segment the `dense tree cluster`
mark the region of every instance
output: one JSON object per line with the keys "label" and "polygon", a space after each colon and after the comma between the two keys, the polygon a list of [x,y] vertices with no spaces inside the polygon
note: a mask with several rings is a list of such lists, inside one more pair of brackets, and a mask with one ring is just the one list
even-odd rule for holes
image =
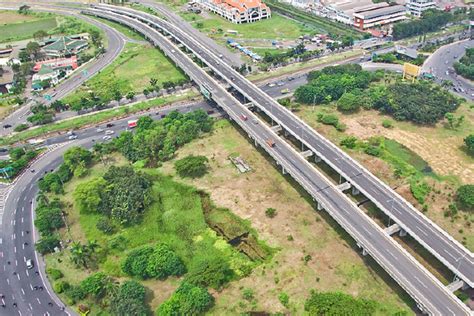
{"label": "dense tree cluster", "polygon": [[36,218],[34,223],[36,227],[42,236],[50,235],[58,229],[64,226],[64,222],[62,216],[61,204],[58,200],[54,200],[47,204],[40,203],[36,209]]}
{"label": "dense tree cluster", "polygon": [[51,110],[51,109],[46,106],[42,104],[41,104],[31,107],[31,111],[33,114],[27,118],[27,121],[33,124],[34,125],[41,125],[45,124],[50,123],[52,122],[54,118],[54,114]]}
{"label": "dense tree cluster", "polygon": [[207,311],[214,304],[214,299],[205,288],[199,287],[187,282],[183,282],[170,298],[160,305],[155,315],[161,316],[184,315],[200,315]]}
{"label": "dense tree cluster", "polygon": [[427,32],[431,32],[439,30],[443,26],[452,21],[454,17],[451,13],[439,10],[428,10],[423,12],[423,17],[419,20],[410,20],[407,22],[394,24],[393,31],[393,36],[396,40],[412,36],[421,35]]}
{"label": "dense tree cluster", "polygon": [[455,63],[454,66],[456,73],[462,76],[471,80],[474,80],[474,48],[468,48],[467,50],[466,48],[466,53],[460,60],[460,61]]}
{"label": "dense tree cluster", "polygon": [[207,172],[208,168],[208,161],[207,157],[203,156],[197,156],[191,155],[184,158],[177,160],[174,165],[177,172],[181,177],[188,177],[195,178],[203,176]]}
{"label": "dense tree cluster", "polygon": [[172,275],[179,276],[185,273],[186,269],[182,261],[168,245],[164,244],[159,244],[155,246],[146,246],[134,249],[129,253],[122,264],[122,270],[129,275],[133,276],[137,276],[144,279],[151,278],[156,278],[163,279]]}
{"label": "dense tree cluster", "polygon": [[474,134],[470,134],[464,138],[464,142],[467,149],[470,154],[474,155]]}
{"label": "dense tree cluster", "polygon": [[392,115],[396,119],[410,121],[420,124],[433,124],[445,117],[446,113],[456,110],[461,101],[445,90],[437,86],[424,82],[420,83],[395,83],[387,88],[385,97],[379,95],[379,100],[373,104],[374,108],[378,109],[384,113]]}
{"label": "dense tree cluster", "polygon": [[322,293],[311,291],[311,295],[305,302],[304,309],[311,315],[373,315],[375,311],[376,302],[363,299],[358,299],[346,294],[338,292],[332,292]]}
{"label": "dense tree cluster", "polygon": [[27,166],[29,162],[37,156],[38,152],[35,150],[31,150],[21,147],[17,147],[10,149],[9,153],[10,159],[8,160],[0,160],[0,169],[5,169],[0,176],[7,177],[7,176],[11,179],[17,175]]}
{"label": "dense tree cluster", "polygon": [[344,65],[327,67],[322,70],[311,72],[308,76],[309,83],[296,89],[294,96],[298,102],[309,104],[316,104],[327,103],[338,100],[345,92],[350,92],[367,88],[371,82],[379,78],[377,73],[371,73],[367,71],[363,71],[360,65],[354,64],[350,64],[348,65]]}
{"label": "dense tree cluster", "polygon": [[209,132],[212,127],[212,118],[207,115],[207,113],[201,110],[197,110],[189,113],[183,114],[176,111],[167,115],[167,117],[159,121],[154,121],[144,124],[140,124],[140,121],[149,120],[146,118],[140,118],[139,125],[136,133],[124,132],[116,139],[114,143],[117,149],[128,159],[132,161],[145,160],[152,163],[169,159],[174,155],[176,149],[194,139],[204,132]]}
{"label": "dense tree cluster", "polygon": [[75,200],[81,212],[96,212],[104,215],[114,220],[123,225],[133,224],[139,221],[143,212],[150,201],[150,197],[149,190],[151,186],[151,182],[143,174],[136,172],[130,167],[119,167],[111,166],[102,178],[96,178],[88,182],[82,183],[78,185],[74,193]]}

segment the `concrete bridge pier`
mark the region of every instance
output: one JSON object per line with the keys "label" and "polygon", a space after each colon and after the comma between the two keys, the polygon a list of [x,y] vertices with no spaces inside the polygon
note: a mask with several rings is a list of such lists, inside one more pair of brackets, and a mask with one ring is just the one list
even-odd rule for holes
{"label": "concrete bridge pier", "polygon": [[314,162],[317,163],[321,162],[322,158],[315,154],[314,155]]}
{"label": "concrete bridge pier", "polygon": [[352,195],[358,195],[360,192],[356,187],[352,186]]}
{"label": "concrete bridge pier", "polygon": [[407,235],[407,233],[404,229],[400,229],[399,234],[400,237],[403,237]]}
{"label": "concrete bridge pier", "polygon": [[323,207],[321,203],[319,202],[317,202],[317,210],[319,211],[323,210]]}

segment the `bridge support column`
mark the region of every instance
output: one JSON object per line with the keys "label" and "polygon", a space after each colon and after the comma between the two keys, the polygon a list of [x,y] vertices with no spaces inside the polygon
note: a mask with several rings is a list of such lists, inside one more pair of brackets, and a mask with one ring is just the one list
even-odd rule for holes
{"label": "bridge support column", "polygon": [[352,195],[358,195],[360,192],[356,187],[352,186]]}
{"label": "bridge support column", "polygon": [[282,165],[282,174],[285,175],[287,173],[284,167]]}
{"label": "bridge support column", "polygon": [[362,249],[362,255],[364,256],[368,255],[368,253],[363,247]]}
{"label": "bridge support column", "polygon": [[407,233],[404,229],[400,229],[399,234],[400,237],[403,237],[407,235]]}
{"label": "bridge support column", "polygon": [[316,164],[317,163],[321,162],[321,158],[315,154],[314,156],[314,160]]}
{"label": "bridge support column", "polygon": [[323,210],[323,207],[321,203],[319,202],[317,202],[317,210],[319,211]]}

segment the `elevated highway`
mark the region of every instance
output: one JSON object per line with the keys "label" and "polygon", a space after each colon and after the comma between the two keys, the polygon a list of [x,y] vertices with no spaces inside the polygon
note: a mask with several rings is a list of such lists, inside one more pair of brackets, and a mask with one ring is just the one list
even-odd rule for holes
{"label": "elevated highway", "polygon": [[130,9],[107,5],[100,5],[101,10],[105,10],[133,18],[142,22],[162,32],[190,51],[203,62],[215,73],[241,94],[255,106],[271,118],[273,122],[281,127],[297,139],[349,182],[403,229],[408,233],[470,287],[474,287],[474,255],[467,249],[438,226],[392,189],[344,152],[309,126],[290,111],[281,105],[251,82],[237,72],[224,62],[211,50],[190,34],[183,32],[179,27],[152,15]]}
{"label": "elevated highway", "polygon": [[[141,33],[175,62],[195,82],[207,91],[212,99],[254,140],[256,145],[262,147],[268,154],[274,158],[284,173],[291,175],[317,202],[319,210],[324,208],[352,237],[364,251],[372,256],[414,299],[422,310],[437,315],[470,315],[468,308],[429,272],[375,223],[329,180],[324,176],[299,152],[285,140],[281,138],[263,121],[222,87],[221,83],[217,81],[196,64],[172,42],[170,38],[161,34],[155,29],[137,19],[132,11],[124,15],[122,11],[117,9],[112,10],[107,6],[100,6],[100,9],[86,9],[85,13],[113,20],[136,30]],[[191,41],[194,54],[200,59],[204,59],[204,50]]]}

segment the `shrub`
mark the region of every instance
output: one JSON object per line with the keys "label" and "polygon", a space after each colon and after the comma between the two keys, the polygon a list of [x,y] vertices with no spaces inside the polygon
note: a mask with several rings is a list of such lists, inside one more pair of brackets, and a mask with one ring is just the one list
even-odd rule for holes
{"label": "shrub", "polygon": [[339,124],[339,120],[337,116],[332,114],[317,113],[317,120],[322,123],[326,125],[331,125],[335,127]]}
{"label": "shrub", "polygon": [[16,132],[20,132],[25,130],[29,128],[28,124],[26,124],[22,123],[24,124],[20,124],[16,126],[15,125],[14,131]]}
{"label": "shrub", "polygon": [[131,250],[122,264],[122,270],[127,274],[133,276],[137,276],[144,279],[149,277],[147,272],[148,260],[149,256],[151,256],[153,252],[153,248],[150,246],[145,246]]}
{"label": "shrub", "polygon": [[113,298],[111,304],[111,310],[113,315],[122,316],[126,316],[133,315],[140,316],[149,314],[146,306],[145,305],[145,287],[141,284],[136,281],[132,280],[128,280],[121,284],[117,294]]}
{"label": "shrub", "polygon": [[244,288],[242,291],[242,296],[245,300],[249,301],[253,300],[254,296],[254,291],[250,288]]}
{"label": "shrub", "polygon": [[200,315],[207,311],[213,305],[214,299],[205,288],[196,286],[187,282],[182,282],[180,286],[170,298],[160,305],[155,315],[161,316],[182,315]]}
{"label": "shrub", "polygon": [[116,228],[111,220],[107,218],[100,218],[96,225],[96,228],[105,234],[106,234],[110,235],[115,233],[116,232]]}
{"label": "shrub", "polygon": [[53,280],[57,280],[63,277],[63,274],[59,269],[49,268],[48,267],[47,272],[48,276]]}
{"label": "shrub", "polygon": [[148,259],[147,269],[147,273],[150,277],[165,278],[171,275],[179,276],[185,273],[185,267],[182,261],[176,254],[168,245],[164,244],[160,244],[156,246],[153,252]]}
{"label": "shrub", "polygon": [[97,272],[97,273],[91,275],[85,279],[80,283],[81,288],[83,289],[85,293],[90,295],[97,299],[102,297],[105,293],[106,286],[108,282],[108,277],[105,273],[101,272]]}
{"label": "shrub", "polygon": [[342,112],[354,112],[358,110],[360,108],[361,104],[361,99],[362,99],[360,95],[348,92],[345,92],[340,98],[337,102],[337,109]]}
{"label": "shrub", "polygon": [[464,138],[464,142],[467,148],[469,153],[474,155],[474,134],[471,134]]}
{"label": "shrub", "polygon": [[195,178],[203,176],[207,172],[208,168],[208,161],[207,157],[203,156],[195,156],[191,155],[186,157],[175,162],[175,168],[178,174],[182,177],[188,177]]}
{"label": "shrub", "polygon": [[428,193],[429,193],[431,189],[429,185],[422,179],[417,177],[413,177],[410,181],[410,188],[411,192],[416,200],[421,204],[425,203],[425,198]]}
{"label": "shrub", "polygon": [[345,147],[351,149],[355,148],[357,144],[357,138],[353,136],[349,136],[344,138],[340,141],[340,145]]}
{"label": "shrub", "polygon": [[277,214],[277,213],[276,209],[272,208],[267,208],[265,212],[266,216],[270,218],[272,218],[276,216]]}
{"label": "shrub", "polygon": [[198,258],[191,263],[188,274],[186,276],[186,281],[193,284],[200,286],[207,287],[211,287],[217,289],[230,280],[233,276],[233,272],[230,268],[229,264],[221,257],[206,257],[204,258]]}
{"label": "shrub", "polygon": [[372,156],[378,157],[380,156],[382,152],[379,146],[368,145],[364,150],[365,153]]}
{"label": "shrub", "polygon": [[278,298],[280,302],[284,307],[288,308],[289,306],[289,297],[287,293],[283,292],[281,292],[278,296]]}
{"label": "shrub", "polygon": [[469,184],[467,185],[463,185],[458,188],[456,194],[456,199],[458,203],[459,203],[461,207],[467,210],[474,210],[474,186],[473,184]]}
{"label": "shrub", "polygon": [[86,297],[87,294],[81,286],[70,286],[65,292],[66,296],[70,298],[73,302],[76,302],[82,300]]}
{"label": "shrub", "polygon": [[385,128],[392,128],[393,126],[393,122],[390,120],[386,119],[382,121],[382,126]]}
{"label": "shrub", "polygon": [[58,293],[62,293],[68,289],[70,288],[70,284],[68,282],[64,281],[59,281],[55,283],[53,287],[55,292]]}
{"label": "shrub", "polygon": [[362,299],[358,299],[346,294],[338,292],[319,293],[311,290],[311,295],[305,302],[304,309],[311,315],[371,315],[375,313],[376,302]]}

